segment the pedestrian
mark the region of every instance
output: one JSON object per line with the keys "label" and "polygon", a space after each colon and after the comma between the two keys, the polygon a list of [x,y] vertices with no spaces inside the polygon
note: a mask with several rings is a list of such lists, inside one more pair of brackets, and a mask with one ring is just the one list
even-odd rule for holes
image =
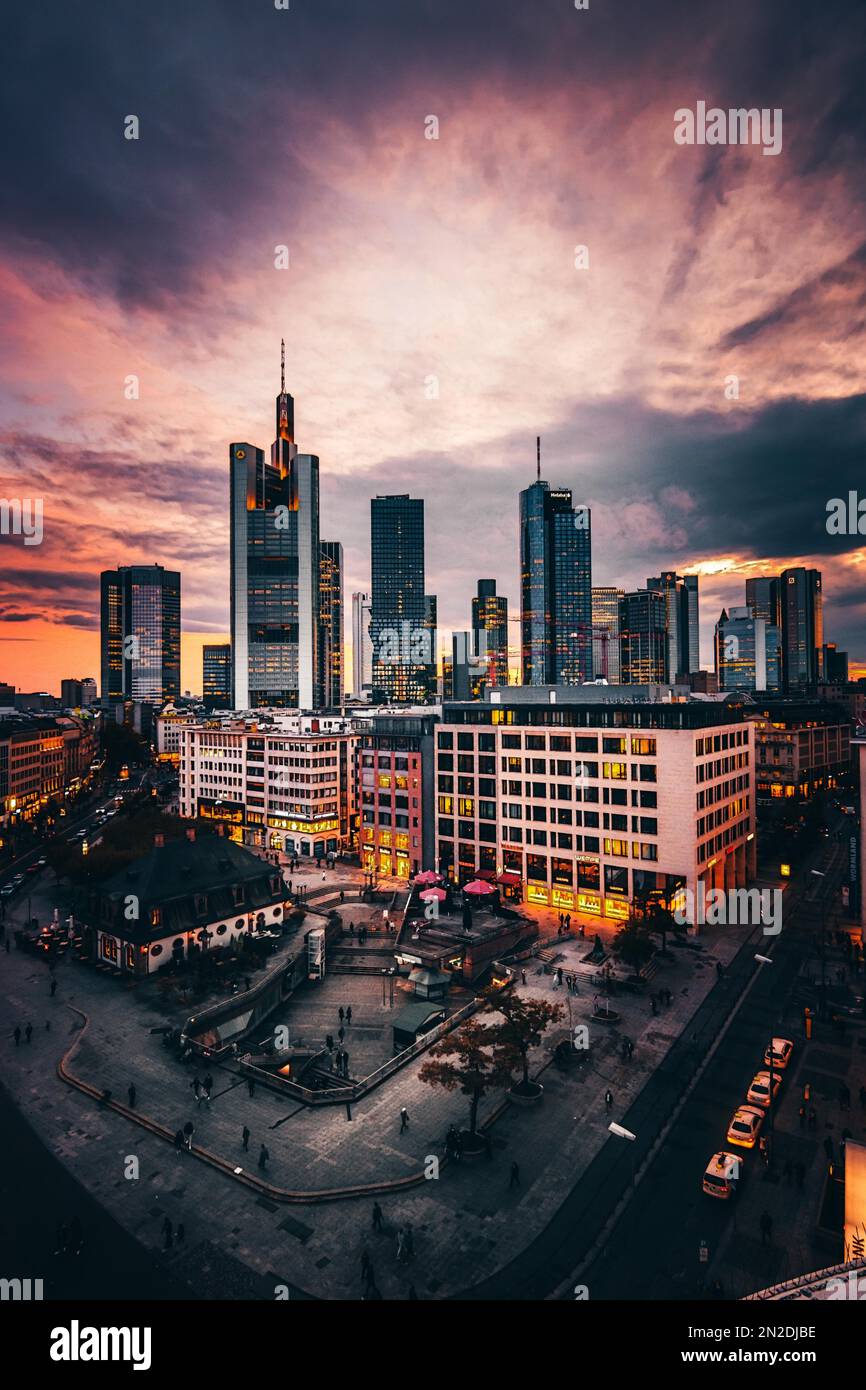
{"label": "pedestrian", "polygon": [[770,1242],[772,1237],[773,1222],[772,1217],[765,1209],[760,1218],[760,1222],[761,1240],[762,1246]]}
{"label": "pedestrian", "polygon": [[269,1153],[263,1142],[260,1149],[258,1161],[258,1167],[263,1170],[265,1170],[269,1157]]}
{"label": "pedestrian", "polygon": [[525,970],[521,970],[521,974],[522,986],[526,986],[527,982],[527,978]]}
{"label": "pedestrian", "polygon": [[192,1149],[192,1143],[194,1132],[194,1125],[189,1121],[185,1124],[183,1132],[185,1139],[187,1151],[191,1153]]}
{"label": "pedestrian", "polygon": [[372,1213],[372,1223],[374,1231],[381,1232],[383,1227],[383,1213],[378,1201],[374,1203]]}
{"label": "pedestrian", "polygon": [[213,1084],[213,1080],[210,1074],[206,1074],[203,1085],[204,1087],[205,1097],[208,1104],[210,1104],[211,1094]]}
{"label": "pedestrian", "polygon": [[180,1129],[175,1133],[174,1144],[176,1153],[179,1157],[182,1154],[184,1146],[184,1134],[182,1129]]}
{"label": "pedestrian", "polygon": [[342,1025],[344,1020],[345,1015],[343,1006],[338,1007],[338,1017],[340,1025]]}
{"label": "pedestrian", "polygon": [[345,901],[345,892],[341,888],[340,893],[340,900],[341,906]]}
{"label": "pedestrian", "polygon": [[326,1041],[326,1046],[329,1052],[333,1051],[334,1047],[334,1042],[333,1035],[329,1033],[326,1036],[325,1043]]}
{"label": "pedestrian", "polygon": [[361,1259],[361,1276],[365,1283],[369,1282],[371,1275],[372,1267],[369,1253],[366,1248],[362,1248]]}
{"label": "pedestrian", "polygon": [[346,1008],[346,1013],[345,1017],[347,1026],[351,1025],[352,1019],[352,1006],[350,1005]]}
{"label": "pedestrian", "polygon": [[190,1084],[194,1092],[194,1097],[197,1103],[200,1103],[201,1095],[201,1083],[197,1074],[193,1079]]}
{"label": "pedestrian", "polygon": [[13,1034],[16,1048],[19,1046],[21,1037],[21,1027],[16,1025]]}
{"label": "pedestrian", "polygon": [[242,1129],[242,1147],[244,1152],[248,1152],[249,1146],[249,1140],[251,1136],[249,1129],[245,1124]]}
{"label": "pedestrian", "polygon": [[398,1232],[397,1239],[397,1259],[398,1263],[405,1263],[407,1259],[405,1244],[405,1236],[404,1229],[401,1227]]}
{"label": "pedestrian", "polygon": [[248,1093],[250,1097],[254,1097],[255,1087],[255,1083],[254,1079],[251,1075],[248,1079]]}
{"label": "pedestrian", "polygon": [[520,1185],[520,1172],[518,1163],[513,1161],[510,1169],[509,1190],[514,1187]]}
{"label": "pedestrian", "polygon": [[33,1028],[32,1027],[32,1023],[28,1022],[25,1028],[25,1038],[27,1043],[30,1044],[32,1037]]}
{"label": "pedestrian", "polygon": [[567,912],[565,919],[565,924],[566,932],[570,932],[571,922],[571,912]]}
{"label": "pedestrian", "polygon": [[715,965],[716,974],[718,979],[722,978],[724,971],[721,961],[717,961]]}
{"label": "pedestrian", "polygon": [[407,1108],[403,1107],[400,1112],[400,1132],[401,1134],[408,1129],[409,1119]]}
{"label": "pedestrian", "polygon": [[341,1045],[344,1040],[345,1033],[343,1025],[341,1024],[338,1030],[338,1038]]}
{"label": "pedestrian", "polygon": [[57,985],[57,981],[53,978],[50,985],[50,997],[54,997],[56,993]]}
{"label": "pedestrian", "polygon": [[134,1084],[130,1083],[128,1090],[129,1107],[134,1109],[136,1101],[136,1088]]}
{"label": "pedestrian", "polygon": [[610,1089],[607,1089],[604,1098],[605,1104],[609,1111],[613,1104],[613,1095]]}

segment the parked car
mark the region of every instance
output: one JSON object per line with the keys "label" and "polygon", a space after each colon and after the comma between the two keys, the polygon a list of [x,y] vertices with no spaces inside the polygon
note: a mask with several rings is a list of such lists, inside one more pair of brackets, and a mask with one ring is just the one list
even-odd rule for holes
{"label": "parked car", "polygon": [[734,1114],[728,1127],[727,1136],[728,1142],[742,1147],[751,1149],[755,1146],[764,1120],[764,1111],[753,1105],[745,1105],[738,1108]]}
{"label": "parked car", "polygon": [[703,1175],[702,1188],[705,1193],[716,1198],[727,1199],[736,1195],[741,1174],[742,1160],[736,1155],[723,1150],[713,1155]]}
{"label": "parked car", "polygon": [[[754,1078],[748,1090],[746,1099],[749,1103],[767,1109],[770,1104],[770,1089],[771,1073],[767,1071],[760,1071]],[[771,1092],[774,1100],[781,1084],[782,1077],[774,1070],[772,1077],[773,1087]]]}
{"label": "parked car", "polygon": [[794,1049],[794,1043],[788,1039],[774,1037],[766,1048],[764,1056],[764,1063],[766,1067],[772,1066],[774,1071],[783,1070],[787,1067]]}

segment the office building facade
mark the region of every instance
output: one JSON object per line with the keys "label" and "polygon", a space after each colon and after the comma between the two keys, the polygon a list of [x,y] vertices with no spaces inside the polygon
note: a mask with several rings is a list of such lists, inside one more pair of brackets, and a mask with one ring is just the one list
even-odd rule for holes
{"label": "office building facade", "polygon": [[538,686],[552,684],[579,685],[593,675],[592,636],[591,519],[589,507],[573,505],[570,489],[553,488],[541,478],[519,494],[521,589],[521,660],[523,685]]}
{"label": "office building facade", "polygon": [[298,452],[294,439],[294,401],[285,388],[284,362],[280,392],[276,400],[276,437],[267,460],[262,450],[247,443],[230,444],[232,700],[234,709],[250,709],[264,706],[315,709],[322,704],[318,648],[320,631],[319,458]]}
{"label": "office building facade", "polygon": [[373,650],[370,630],[371,620],[371,599],[369,593],[357,592],[352,595],[353,694],[358,699],[369,699],[372,692],[373,670]]}
{"label": "office building facade", "polygon": [[763,619],[754,617],[750,607],[731,607],[729,612],[723,609],[715,628],[715,655],[719,689],[723,691],[765,691],[767,687],[766,625]]}
{"label": "office building facade", "polygon": [[624,595],[624,591],[614,587],[593,586],[592,592],[593,662],[593,677],[606,679],[610,684],[619,684],[621,680],[620,641],[620,600]]}
{"label": "office building facade", "polygon": [[425,594],[424,501],[405,495],[375,497],[371,501],[371,610],[370,627],[373,673],[373,697],[380,701],[419,703],[436,697],[436,625],[435,598]]}
{"label": "office building facade", "polygon": [[472,631],[474,635],[476,657],[483,660],[485,664],[483,683],[485,687],[504,686],[508,684],[508,609],[506,596],[496,594],[496,581],[492,579],[478,579],[477,593],[472,600]]}
{"label": "office building facade", "polygon": [[782,572],[780,579],[782,673],[784,689],[789,693],[814,689],[823,677],[823,598],[821,572],[795,566]]}
{"label": "office building facade", "polygon": [[699,600],[697,575],[680,576],[671,570],[647,579],[647,588],[661,593],[665,600],[666,642],[666,680],[674,683],[679,675],[685,677],[700,669],[699,634]]}
{"label": "office building facade", "polygon": [[160,565],[139,566],[134,564],[101,573],[101,700],[105,702],[129,699],[159,705],[180,695],[181,578],[179,573],[166,570]]}
{"label": "office building facade", "polygon": [[208,709],[231,709],[232,688],[231,645],[226,644],[204,644],[202,651],[202,682],[203,702]]}
{"label": "office building facade", "polygon": [[323,708],[341,708],[345,696],[344,661],[343,564],[343,548],[340,542],[320,541],[320,603],[319,678]]}
{"label": "office building facade", "polygon": [[660,684],[665,682],[669,661],[669,652],[666,595],[654,588],[625,593],[619,601],[621,684]]}

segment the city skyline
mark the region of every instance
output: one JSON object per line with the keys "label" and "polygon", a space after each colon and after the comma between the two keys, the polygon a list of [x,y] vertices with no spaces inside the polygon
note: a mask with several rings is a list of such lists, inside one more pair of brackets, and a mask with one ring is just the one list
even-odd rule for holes
{"label": "city skyline", "polygon": [[[54,67],[72,61],[87,82],[101,42],[110,56],[101,101],[77,106],[76,140],[41,150],[40,192],[26,159],[32,141],[14,79],[4,93],[14,153],[8,181],[11,222],[0,223],[5,392],[0,403],[4,493],[45,496],[45,529],[40,547],[2,537],[3,677],[22,688],[58,687],[64,674],[97,669],[98,573],[107,564],[157,562],[184,573],[184,689],[198,685],[202,644],[228,637],[226,445],[235,438],[268,439],[276,344],[287,336],[287,382],[300,405],[299,436],[316,447],[322,466],[322,532],[344,543],[346,593],[369,587],[366,511],[371,496],[411,489],[427,503],[428,585],[438,596],[441,637],[466,628],[477,574],[488,572],[519,614],[515,497],[533,481],[535,434],[543,435],[543,474],[593,510],[594,583],[632,589],[663,569],[702,575],[701,666],[710,666],[714,624],[722,607],[741,604],[744,580],[801,565],[824,574],[826,635],[852,654],[852,674],[865,669],[862,538],[827,532],[827,502],[857,487],[864,429],[860,314],[866,221],[859,197],[857,107],[822,95],[849,90],[863,19],[841,7],[831,32],[815,14],[799,21],[823,62],[821,82],[803,80],[793,52],[778,53],[779,7],[740,12],[708,38],[699,19],[663,6],[638,45],[622,42],[631,6],[595,17],[591,67],[572,14],[534,26],[517,12],[480,4],[441,30],[422,15],[400,27],[385,3],[380,26],[345,14],[359,58],[395,80],[358,92],[317,17],[293,17],[296,44],[321,74],[320,91],[295,93],[268,77],[236,94],[230,115],[216,100],[236,60],[261,71],[266,30],[219,9],[219,20],[178,50],[177,99],[148,83],[162,55],[157,21],[144,14],[131,21],[144,80],[131,92],[116,33],[104,16],[61,16],[29,80],[62,118],[79,95]],[[750,92],[759,80],[768,105],[787,108],[784,148],[771,160],[756,149],[675,144],[672,113],[699,92]],[[55,199],[40,213],[45,191],[85,177],[82,149],[97,149],[87,206]],[[123,139],[123,115],[138,106],[139,142]],[[288,269],[275,268],[275,247],[286,245]],[[477,563],[479,525],[491,560]],[[576,247],[588,247],[588,267],[575,267]],[[180,15],[179,32],[193,33],[194,16]]]}

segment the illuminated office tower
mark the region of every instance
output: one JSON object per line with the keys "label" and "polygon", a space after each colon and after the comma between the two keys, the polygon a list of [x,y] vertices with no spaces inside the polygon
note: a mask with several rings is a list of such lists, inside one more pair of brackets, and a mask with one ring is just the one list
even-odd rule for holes
{"label": "illuminated office tower", "polygon": [[127,565],[101,574],[101,696],[102,701],[130,699],[159,705],[180,695],[181,578],[179,573],[165,570],[161,565]]}
{"label": "illuminated office tower", "polygon": [[344,703],[343,598],[343,548],[340,542],[322,541],[320,545],[320,632],[319,655],[320,671],[319,680],[325,708],[339,708]]}
{"label": "illuminated office tower", "polygon": [[624,594],[623,590],[613,587],[594,587],[592,592],[593,662],[593,675],[597,678],[603,678],[612,684],[619,684],[621,679],[620,660],[620,616],[619,603]]}

